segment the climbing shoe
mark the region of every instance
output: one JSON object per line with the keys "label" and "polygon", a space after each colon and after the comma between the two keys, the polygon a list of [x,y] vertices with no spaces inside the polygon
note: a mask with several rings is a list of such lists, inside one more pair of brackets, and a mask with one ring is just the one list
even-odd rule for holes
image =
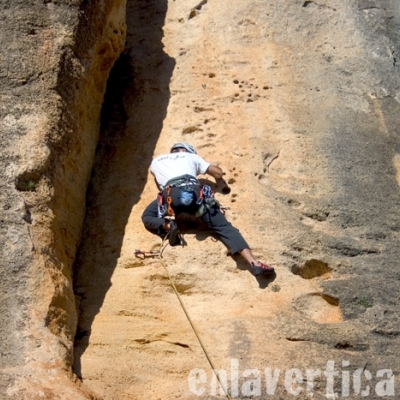
{"label": "climbing shoe", "polygon": [[171,246],[176,246],[181,244],[181,240],[179,232],[177,223],[173,220],[171,220],[170,223],[170,227],[168,239]]}
{"label": "climbing shoe", "polygon": [[254,276],[265,275],[272,275],[274,272],[274,268],[267,265],[263,263],[258,261],[258,265],[252,262],[251,271]]}

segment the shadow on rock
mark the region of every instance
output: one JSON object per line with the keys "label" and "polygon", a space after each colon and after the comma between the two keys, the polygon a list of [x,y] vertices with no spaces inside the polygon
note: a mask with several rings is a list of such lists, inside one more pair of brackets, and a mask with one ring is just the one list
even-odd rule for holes
{"label": "shadow on rock", "polygon": [[169,84],[176,62],[163,51],[163,28],[168,5],[166,0],[149,3],[128,0],[127,9],[127,18],[128,32],[124,53],[115,65],[110,75],[101,117],[101,131],[92,176],[87,195],[87,210],[82,241],[77,257],[74,274],[74,288],[79,314],[78,326],[75,341],[75,357],[74,372],[81,378],[81,357],[87,349],[94,319],[101,309],[106,295],[112,284],[111,278],[120,256],[126,225],[133,206],[138,202],[147,179],[147,168],[150,162],[163,125],[170,97]]}

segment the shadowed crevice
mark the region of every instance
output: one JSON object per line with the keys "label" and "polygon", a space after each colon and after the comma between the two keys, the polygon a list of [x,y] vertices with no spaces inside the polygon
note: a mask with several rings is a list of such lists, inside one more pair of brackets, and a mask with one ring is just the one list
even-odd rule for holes
{"label": "shadowed crevice", "polygon": [[126,225],[133,206],[138,202],[147,179],[147,170],[163,125],[170,97],[169,84],[176,61],[164,52],[162,42],[164,21],[167,8],[167,1],[132,1],[127,2],[127,38],[124,52],[116,63],[110,75],[101,116],[101,136],[97,149],[95,162],[87,195],[87,210],[82,241],[76,262],[74,287],[79,310],[79,320],[75,344],[75,356],[74,371],[81,378],[80,358],[88,346],[94,318],[98,313],[111,286],[111,278],[120,256]]}

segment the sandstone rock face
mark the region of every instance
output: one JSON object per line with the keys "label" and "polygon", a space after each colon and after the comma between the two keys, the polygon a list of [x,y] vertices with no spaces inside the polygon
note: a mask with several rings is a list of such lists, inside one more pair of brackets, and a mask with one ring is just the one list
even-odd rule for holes
{"label": "sandstone rock face", "polygon": [[71,381],[72,348],[77,319],[72,284],[72,268],[81,234],[85,207],[85,194],[90,175],[99,132],[99,117],[109,71],[122,50],[125,42],[125,4],[123,0],[92,2],[69,1],[61,3],[49,1],[3,1],[1,7],[2,18],[1,35],[1,139],[2,143],[1,160],[2,177],[1,184],[1,318],[1,364],[2,372],[0,383],[2,398],[77,398],[81,396]]}
{"label": "sandstone rock face", "polygon": [[172,143],[183,140],[192,143],[204,158],[220,162],[231,191],[224,195],[222,188],[212,183],[222,204],[231,208],[226,216],[246,237],[258,258],[274,265],[278,273],[272,280],[255,279],[239,256],[227,257],[225,247],[204,230],[197,231],[187,222],[180,222],[188,246],[164,249],[163,259],[215,367],[220,370],[233,398],[319,398],[379,398],[399,393],[392,377],[398,373],[399,323],[399,131],[399,84],[395,9],[391,2],[365,1],[298,1],[276,2],[189,1],[129,2],[127,12],[128,32],[124,59],[115,75],[130,77],[110,94],[114,99],[97,155],[89,197],[84,236],[78,259],[75,285],[80,299],[80,316],[75,356],[75,370],[85,384],[107,399],[169,399],[222,398],[206,358],[170,284],[162,263],[156,258],[136,259],[135,249],[150,250],[159,248],[161,242],[144,229],[139,216],[157,192],[147,168],[153,156],[168,151]]}
{"label": "sandstone rock face", "polygon": [[[3,3],[2,74],[2,215],[1,322],[2,346],[0,387],[6,398],[202,399],[223,398],[206,357],[168,279],[169,272],[209,356],[232,398],[352,398],[396,398],[400,392],[398,381],[399,319],[400,145],[398,124],[400,89],[398,62],[400,13],[397,2],[372,0],[271,2],[212,0],[168,1],[128,0],[126,11],[126,41],[124,51],[110,75],[101,118],[99,113],[110,67],[121,51],[125,33],[125,3],[105,1],[101,2]],[[166,151],[177,141],[191,142],[205,159],[220,161],[230,191],[202,176],[213,187],[231,222],[240,229],[258,258],[275,266],[277,274],[272,279],[254,278],[239,255],[228,256],[223,244],[191,220],[179,221],[187,246],[165,248],[162,261],[155,257],[137,259],[134,251],[160,249],[160,241],[142,227],[141,213],[157,192],[148,170],[152,157]],[[75,332],[74,361],[71,350]],[[100,141],[95,151],[100,124]]]}

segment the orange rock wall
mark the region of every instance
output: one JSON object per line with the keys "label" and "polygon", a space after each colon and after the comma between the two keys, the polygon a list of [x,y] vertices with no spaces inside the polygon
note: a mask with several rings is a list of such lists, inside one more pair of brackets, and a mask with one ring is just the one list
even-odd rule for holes
{"label": "orange rock wall", "polygon": [[124,47],[126,33],[124,0],[105,0],[99,1],[59,3],[50,1],[27,3],[11,2],[3,5],[2,48],[4,55],[1,69],[8,74],[2,77],[2,166],[7,172],[2,178],[2,205],[5,240],[2,244],[3,290],[2,326],[4,353],[1,360],[4,377],[1,387],[2,391],[17,398],[23,393],[30,398],[53,392],[62,399],[58,385],[71,371],[72,349],[77,320],[72,283],[72,269],[80,239],[85,211],[85,199],[100,128],[100,113],[109,72]]}

